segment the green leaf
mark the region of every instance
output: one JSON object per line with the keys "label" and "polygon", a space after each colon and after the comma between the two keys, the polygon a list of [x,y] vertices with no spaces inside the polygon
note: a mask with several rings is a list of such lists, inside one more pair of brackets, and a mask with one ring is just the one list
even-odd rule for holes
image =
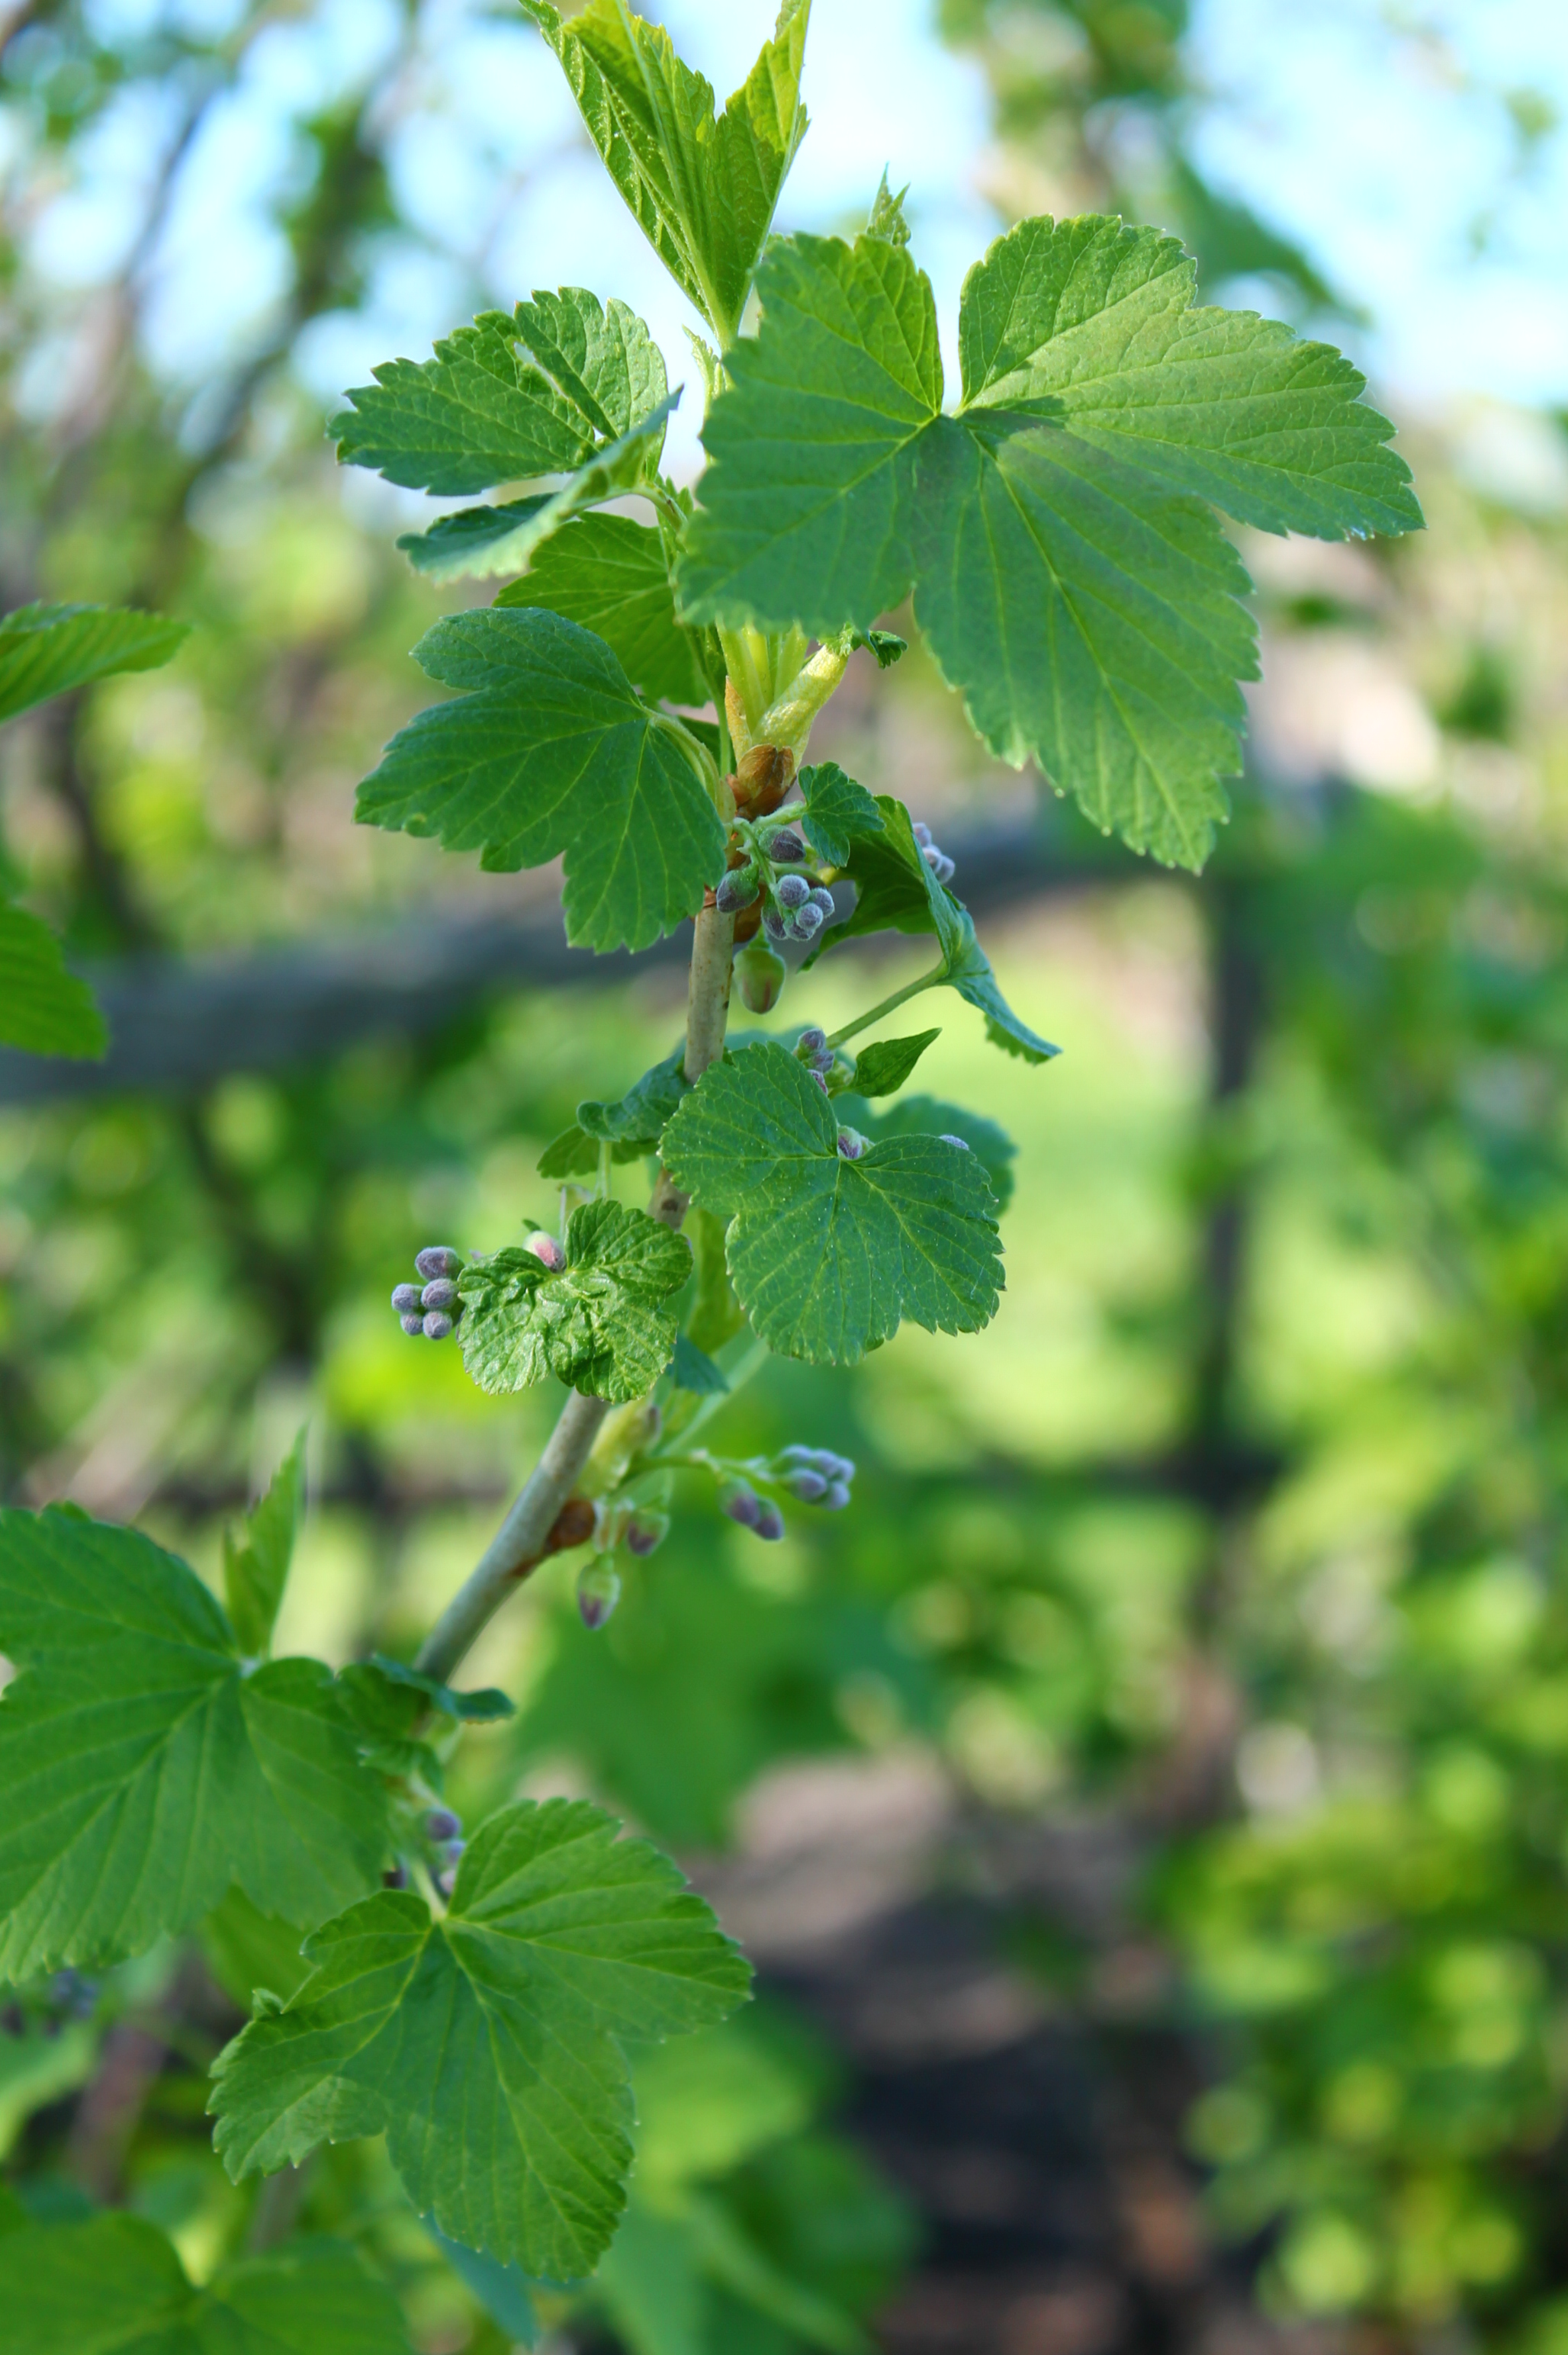
{"label": "green leaf", "polygon": [[784,628],[793,623],[825,640],[850,626],[869,634],[879,614],[901,602],[914,575],[915,462],[923,436],[942,406],[943,380],[934,302],[929,282],[906,252],[880,238],[863,238],[852,248],[837,240],[802,236],[774,242],[757,277],[764,318],[759,335],[738,342],[726,357],[732,387],[712,406],[702,433],[709,460],[677,582],[684,619]]}
{"label": "green leaf", "polygon": [[867,632],[853,632],[853,645],[873,654],[880,671],[893,667],[908,650],[908,641],[896,633],[879,629]]}
{"label": "green leaf", "polygon": [[592,139],[619,192],[674,279],[729,346],[735,336],[784,178],[807,123],[798,94],[810,0],[783,0],[774,37],[716,123],[711,87],[679,59],[664,28],[638,18],[624,0],[593,0],[567,24],[547,0],[523,0],[523,6],[562,64]]}
{"label": "green leaf", "polygon": [[411,1666],[376,1653],[367,1666],[391,1685],[417,1697],[421,1701],[456,1721],[473,1723],[493,1722],[515,1715],[515,1706],[506,1693],[496,1687],[460,1691]]}
{"label": "green leaf", "polygon": [[695,1299],[687,1321],[687,1334],[693,1345],[709,1358],[744,1328],[747,1320],[731,1286],[725,1253],[725,1220],[699,1207],[691,1208],[683,1225],[696,1264]]}
{"label": "green leaf", "polygon": [[241,2010],[249,2011],[259,1989],[284,2001],[309,1974],[301,1954],[304,1934],[301,1927],[261,1913],[238,1887],[232,1887],[199,1926],[198,1937],[204,1957],[215,1978]]}
{"label": "green leaf", "polygon": [[526,576],[505,589],[496,602],[499,606],[547,607],[592,632],[610,646],[635,686],[646,697],[688,705],[707,703],[709,695],[691,634],[677,623],[662,537],[656,530],[621,516],[600,515],[572,520],[536,553]]}
{"label": "green leaf", "polygon": [[655,1150],[669,1118],[690,1088],[684,1072],[685,1043],[683,1039],[670,1054],[643,1075],[622,1099],[607,1103],[590,1099],[578,1104],[578,1124],[591,1139],[631,1146],[639,1157]]}
{"label": "green leaf", "polygon": [[765,1043],[709,1068],[671,1123],[664,1142],[665,1167],[702,1208],[732,1218],[727,1256],[736,1291],[760,1335],[778,1353],[817,1362],[852,1363],[892,1334],[905,1316],[931,1330],[974,1331],[990,1322],[1003,1278],[989,1185],[976,1157],[935,1137],[901,1137],[878,1143],[856,1162],[839,1156],[835,1113],[795,1058],[781,1046]]}
{"label": "green leaf", "polygon": [[703,429],[710,461],[677,586],[684,618],[780,630],[797,623],[822,638],[870,623],[914,585],[916,615],[941,668],[991,750],[1016,766],[1036,758],[1057,790],[1075,794],[1096,824],[1168,862],[1200,865],[1227,805],[1219,780],[1237,772],[1243,709],[1238,681],[1255,676],[1254,629],[1240,602],[1250,585],[1210,501],[1243,520],[1327,535],[1413,528],[1422,520],[1385,420],[1357,400],[1363,379],[1339,356],[1251,314],[1191,309],[1192,267],[1171,240],[1089,216],[1020,223],[969,275],[960,321],[966,402],[956,417],[943,417],[931,292],[902,249],[869,234],[855,244],[804,237],[774,245],[761,274],[762,329],[728,357],[731,381]]}
{"label": "green leaf", "polygon": [[875,799],[833,762],[809,766],[801,773],[799,781],[805,806],[802,822],[813,847],[831,867],[847,866],[853,842],[880,834],[884,822]]}
{"label": "green leaf", "polygon": [[960,1136],[970,1146],[989,1178],[998,1214],[1005,1212],[1012,1200],[1017,1146],[998,1124],[951,1103],[924,1095],[906,1096],[884,1111],[878,1111],[851,1090],[836,1102],[837,1114],[875,1139],[915,1135]]}
{"label": "green leaf", "polygon": [[408,2347],[398,2302],[347,2247],[327,2242],[295,2243],[284,2252],[228,2266],[199,2291],[192,2286],[172,2244],[153,2224],[125,2213],[104,2213],[85,2222],[27,2227],[0,2238],[0,2355],[390,2355]]}
{"label": "green leaf", "polygon": [[598,1167],[599,1146],[596,1141],[588,1137],[580,1125],[573,1124],[552,1141],[536,1165],[539,1176],[549,1179],[559,1180],[593,1172]]}
{"label": "green leaf", "polygon": [[711,2355],[708,2305],[697,2249],[683,2218],[667,2216],[635,2195],[613,2243],[597,2272],[593,2286],[594,2304],[600,2306],[629,2355]]}
{"label": "green leaf", "polygon": [[108,1043],[105,1023],[88,986],[66,968],[60,945],[51,929],[37,917],[0,901],[0,1043],[35,1053],[83,1058],[101,1058]]}
{"label": "green leaf", "polygon": [[959,336],[965,405],[1049,412],[1083,440],[1133,460],[1163,484],[1211,501],[1244,524],[1328,538],[1422,527],[1405,463],[1387,446],[1394,428],[1361,400],[1365,378],[1330,346],[1300,340],[1285,325],[1248,312],[1193,306],[1198,267],[1178,240],[1151,228],[1091,215],[1070,220],[1029,219],[996,241],[965,281]]}
{"label": "green leaf", "polygon": [[108,675],[160,668],[171,659],[188,634],[188,625],[144,613],[87,605],[34,603],[0,616],[0,720],[7,719],[47,698],[96,682]]}
{"label": "green leaf", "polygon": [[528,2275],[517,2264],[502,2264],[494,2258],[462,2246],[428,2223],[426,2230],[457,2276],[501,2329],[509,2348],[517,2344],[531,2350],[537,2342],[538,2328]]}
{"label": "green leaf", "polygon": [[941,980],[985,1015],[991,1042],[1033,1064],[1054,1059],[1060,1050],[1024,1025],[1003,998],[966,909],[933,874],[915,839],[907,809],[890,796],[877,797],[884,826],[880,836],[856,838],[845,869],[857,887],[856,905],[848,920],[833,926],[808,963],[842,940],[887,929],[935,935],[944,963]]}
{"label": "green leaf", "polygon": [[721,1368],[685,1333],[677,1335],[672,1363],[675,1386],[696,1395],[723,1395],[729,1391],[730,1384]]}
{"label": "green leaf", "polygon": [[894,1094],[909,1078],[924,1051],[941,1034],[937,1028],[904,1038],[873,1042],[859,1053],[853,1088],[855,1093],[866,1099]]}
{"label": "green leaf", "polygon": [[678,389],[632,431],[603,447],[554,493],[459,512],[440,521],[426,533],[402,536],[398,542],[416,569],[438,583],[466,576],[494,576],[520,570],[536,550],[581,511],[644,485],[656,467],[668,418],[681,397]]}
{"label": "green leaf", "polygon": [[248,1657],[261,1657],[269,1649],[304,1508],[306,1429],[303,1427],[262,1497],[248,1515],[244,1540],[237,1541],[227,1529],[224,1533],[224,1584],[226,1604],[240,1651]]}
{"label": "green leaf", "polygon": [[450,1912],[438,1922],[412,1893],[380,1891],[315,1934],[305,1951],[315,1970],[282,2015],[254,2020],[214,2065],[217,2147],[233,2178],[297,2163],[322,2141],[387,2133],[389,2154],[417,2209],[450,2238],[553,2281],[589,2274],[608,2244],[624,2202],[633,2109],[622,2038],[654,2040],[717,2023],[746,1995],[749,1968],[670,1862],[643,1841],[618,1839],[615,1821],[587,1803],[558,1801],[507,1806],[482,1826],[461,1861]]}
{"label": "green leaf", "polygon": [[501,483],[574,471],[588,464],[603,442],[614,442],[645,423],[666,400],[668,388],[663,359],[645,324],[624,304],[613,301],[606,311],[587,290],[568,288],[517,304],[514,314],[490,311],[435,345],[433,359],[419,364],[400,358],[374,370],[376,384],[349,391],[352,407],[331,421],[340,462],[374,468],[397,484],[445,496],[482,491]]}
{"label": "green leaf", "polygon": [[261,1911],[297,1923],[317,1922],[376,1883],[388,1849],[380,1785],[364,1767],[329,1671],[309,1659],[278,1660],[247,1676],[224,1611],[187,1565],[141,1534],[53,1510],[0,1509],[0,1650],[23,1670],[0,1700],[0,1785],[7,1797],[0,1829],[0,1977],[18,1981],[64,1963],[91,1965],[137,1953],[200,1919],[236,1881]]}
{"label": "green leaf", "polygon": [[673,1299],[691,1276],[691,1255],[685,1241],[643,1211],[603,1199],[575,1209],[567,1226],[565,1267],[553,1273],[525,1248],[510,1247],[467,1268],[457,1281],[465,1313],[458,1331],[464,1363],[479,1388],[493,1394],[510,1393],[552,1375],[569,1387],[618,1402],[630,1401],[652,1387],[669,1362],[677,1330]]}
{"label": "green leaf", "polygon": [[379,768],[358,789],[359,821],[439,839],[449,851],[480,849],[486,871],[510,871],[565,855],[565,922],[569,940],[598,950],[645,946],[697,909],[724,869],[725,832],[690,755],[673,730],[638,700],[621,665],[603,642],[557,613],[492,609],[458,614],[438,623],[420,641],[414,655],[431,677],[469,692],[421,713],[392,740]]}

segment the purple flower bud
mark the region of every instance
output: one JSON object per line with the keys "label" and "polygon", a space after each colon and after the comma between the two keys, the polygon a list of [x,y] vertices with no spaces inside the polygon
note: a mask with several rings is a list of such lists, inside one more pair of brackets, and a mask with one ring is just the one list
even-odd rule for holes
{"label": "purple flower bud", "polygon": [[810,897],[810,887],[805,878],[797,874],[786,874],[779,879],[774,894],[778,907],[791,911],[801,908]]}
{"label": "purple flower bud", "polygon": [[753,1526],[754,1533],[758,1538],[770,1542],[783,1540],[785,1527],[782,1514],[776,1505],[770,1502],[762,1507]]}
{"label": "purple flower bud", "polygon": [[820,1501],[826,1494],[829,1484],[820,1472],[803,1465],[790,1475],[787,1484],[790,1494],[799,1501],[812,1503]]}
{"label": "purple flower bud", "polygon": [[449,1337],[453,1329],[453,1320],[450,1315],[442,1310],[431,1310],[422,1319],[422,1330],[425,1337],[433,1341],[440,1341]]}
{"label": "purple flower bud", "polygon": [[825,1074],[831,1072],[837,1060],[833,1050],[824,1047],[810,1058],[810,1068],[815,1073]]}
{"label": "purple flower bud", "polygon": [[966,1152],[972,1150],[966,1139],[953,1133],[939,1133],[939,1140]]}
{"label": "purple flower bud", "polygon": [[443,1861],[448,1870],[454,1870],[465,1851],[466,1842],[460,1838],[454,1838],[443,1843]]}
{"label": "purple flower bud", "polygon": [[560,1272],[566,1265],[566,1254],[561,1245],[553,1236],[542,1231],[536,1231],[528,1238],[524,1247],[551,1272]]}
{"label": "purple flower bud", "polygon": [[808,1075],[819,1088],[826,1097],[828,1092],[827,1075],[820,1070],[813,1069]]}
{"label": "purple flower bud", "polygon": [[421,1306],[421,1288],[416,1284],[402,1283],[396,1286],[390,1295],[391,1307],[402,1316]]}
{"label": "purple flower bud", "polygon": [[831,1450],[818,1451],[817,1466],[829,1480],[849,1481],[854,1478],[857,1467],[854,1461],[834,1454]]}
{"label": "purple flower bud", "polygon": [[806,847],[799,832],[792,826],[781,830],[773,835],[768,846],[768,853],[771,859],[776,864],[797,864],[806,858]]}
{"label": "purple flower bud", "polygon": [[770,908],[765,911],[762,920],[763,929],[769,939],[777,944],[792,935],[787,919],[774,909]]}
{"label": "purple flower bud", "polygon": [[868,1141],[863,1135],[856,1130],[847,1128],[839,1131],[837,1138],[837,1150],[840,1156],[854,1162],[861,1157],[868,1148]]}
{"label": "purple flower bud", "polygon": [[454,1279],[461,1272],[463,1263],[460,1253],[449,1247],[430,1245],[418,1252],[414,1263],[419,1275],[426,1282],[440,1278]]}
{"label": "purple flower bud", "polygon": [[416,1310],[402,1315],[400,1320],[403,1332],[411,1337],[422,1336],[424,1328],[424,1321],[422,1314]]}
{"label": "purple flower bud", "polygon": [[741,1481],[726,1482],[720,1491],[720,1508],[725,1515],[743,1527],[755,1528],[764,1509],[762,1502],[749,1486]]}
{"label": "purple flower bud", "polygon": [[955,863],[951,857],[944,853],[928,853],[926,858],[938,882],[945,886],[951,882],[955,872]]}
{"label": "purple flower bud", "polygon": [[736,913],[752,904],[757,898],[760,887],[755,868],[749,864],[742,868],[727,871],[717,888],[715,895],[716,906],[720,913]]}
{"label": "purple flower bud", "polygon": [[826,1046],[826,1035],[819,1027],[812,1026],[802,1031],[795,1042],[795,1052],[802,1060],[807,1060],[821,1051]]}
{"label": "purple flower bud", "polygon": [[824,921],[823,911],[816,903],[809,900],[794,914],[793,926],[796,937],[810,940],[820,930]]}
{"label": "purple flower bud", "polygon": [[836,905],[832,892],[824,886],[819,885],[813,888],[809,895],[810,903],[821,910],[825,920],[836,913]]}
{"label": "purple flower bud", "polygon": [[917,821],[912,823],[912,831],[915,841],[923,849],[929,847],[933,840],[932,831],[929,826],[923,822]]}
{"label": "purple flower bud", "polygon": [[805,1444],[795,1443],[781,1450],[777,1461],[791,1465],[815,1465],[816,1458],[816,1451]]}
{"label": "purple flower bud", "polygon": [[839,1510],[847,1507],[851,1501],[851,1490],[845,1481],[834,1481],[828,1487],[821,1502],[824,1508],[829,1510]]}
{"label": "purple flower bud", "polygon": [[425,1286],[421,1296],[421,1305],[427,1310],[452,1310],[457,1299],[456,1285],[448,1278],[439,1278]]}
{"label": "purple flower bud", "polygon": [[427,1835],[432,1841],[443,1842],[457,1838],[462,1830],[461,1819],[453,1811],[445,1807],[435,1807],[426,1815],[424,1828]]}
{"label": "purple flower bud", "polygon": [[598,1632],[613,1613],[621,1595],[621,1579],[609,1564],[602,1559],[586,1566],[578,1579],[577,1604],[581,1623],[589,1632]]}
{"label": "purple flower bud", "polygon": [[456,1877],[455,1872],[451,1870],[443,1870],[434,1875],[434,1885],[438,1892],[443,1899],[450,1900],[453,1894]]}
{"label": "purple flower bud", "polygon": [[670,1517],[665,1512],[649,1508],[638,1508],[626,1526],[625,1540],[629,1551],[637,1558],[645,1558],[653,1553],[667,1536],[670,1526]]}

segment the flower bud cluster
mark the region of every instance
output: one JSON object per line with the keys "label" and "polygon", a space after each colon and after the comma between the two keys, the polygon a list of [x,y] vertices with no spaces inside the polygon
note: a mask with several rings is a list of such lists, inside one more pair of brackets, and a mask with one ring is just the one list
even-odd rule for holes
{"label": "flower bud cluster", "polygon": [[422,1828],[435,1857],[434,1884],[443,1898],[451,1898],[458,1865],[465,1849],[461,1819],[452,1809],[439,1805],[430,1809],[424,1818]]}
{"label": "flower bud cluster", "polygon": [[455,1282],[463,1267],[461,1254],[448,1246],[428,1246],[417,1253],[414,1263],[420,1284],[401,1283],[391,1293],[391,1305],[406,1335],[441,1340],[450,1336],[462,1312]]}
{"label": "flower bud cluster", "polygon": [[804,1031],[796,1041],[794,1051],[797,1060],[803,1063],[824,1093],[828,1092],[827,1077],[841,1060],[828,1044],[820,1028],[813,1027]]}
{"label": "flower bud cluster", "polygon": [[825,886],[809,884],[805,876],[785,873],[774,886],[773,903],[763,914],[763,931],[774,943],[789,940],[811,941],[834,911],[833,896]]}
{"label": "flower bud cluster", "polygon": [[830,1451],[795,1444],[782,1451],[774,1475],[798,1501],[820,1505],[826,1509],[840,1510],[851,1502],[851,1485],[857,1469],[853,1461]]}
{"label": "flower bud cluster", "polygon": [[944,885],[950,883],[955,872],[955,863],[933,840],[931,828],[923,822],[916,822],[912,829],[925,862],[939,882]]}
{"label": "flower bud cluster", "polygon": [[745,1480],[733,1476],[720,1482],[719,1499],[720,1511],[739,1525],[752,1530],[757,1537],[770,1542],[781,1540],[784,1533],[784,1520],[777,1506],[761,1498]]}

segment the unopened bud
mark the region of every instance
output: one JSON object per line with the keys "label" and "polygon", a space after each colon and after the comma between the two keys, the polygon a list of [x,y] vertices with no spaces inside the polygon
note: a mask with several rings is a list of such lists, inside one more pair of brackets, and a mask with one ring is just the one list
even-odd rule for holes
{"label": "unopened bud", "polygon": [[532,1233],[527,1240],[525,1248],[551,1272],[560,1272],[566,1265],[566,1253],[556,1238],[541,1231]]}
{"label": "unopened bud", "polygon": [[762,928],[768,940],[779,943],[792,935],[788,918],[772,906],[764,910],[762,921]]}
{"label": "unopened bud", "polygon": [[836,913],[836,905],[832,892],[826,886],[818,885],[812,889],[809,895],[810,903],[821,910],[825,919]]}
{"label": "unopened bud", "polygon": [[443,1870],[434,1875],[434,1885],[439,1894],[445,1900],[450,1900],[453,1892],[456,1875],[454,1870]]}
{"label": "unopened bud", "polygon": [[912,825],[912,831],[915,841],[923,849],[929,847],[933,840],[932,831],[929,826],[923,822],[916,821]]}
{"label": "unopened bud", "polygon": [[814,902],[809,900],[795,911],[793,920],[793,930],[796,937],[810,940],[820,930],[825,920],[823,911]]}
{"label": "unopened bud", "polygon": [[804,1029],[795,1042],[795,1050],[797,1057],[804,1060],[809,1060],[826,1048],[826,1035],[820,1028],[813,1026]]}
{"label": "unopened bud", "polygon": [[848,1483],[838,1480],[830,1484],[825,1496],[820,1500],[825,1509],[838,1510],[847,1507],[851,1501],[851,1492]]}
{"label": "unopened bud", "polygon": [[450,1336],[453,1329],[453,1320],[450,1315],[442,1310],[432,1310],[426,1314],[422,1321],[422,1330],[425,1337],[432,1341],[443,1340]]}
{"label": "unopened bud", "polygon": [[837,1133],[837,1150],[840,1156],[851,1161],[856,1161],[863,1156],[868,1148],[868,1140],[862,1134],[853,1129],[846,1128]]}
{"label": "unopened bud", "polygon": [[427,1835],[432,1841],[443,1842],[457,1838],[461,1833],[462,1826],[460,1817],[449,1808],[436,1806],[426,1815],[424,1828]]}
{"label": "unopened bud", "polygon": [[758,1538],[771,1542],[782,1540],[785,1531],[784,1520],[777,1506],[770,1502],[763,1505],[753,1526],[754,1533]]}
{"label": "unopened bud", "polygon": [[775,888],[774,895],[779,907],[787,911],[798,910],[809,899],[810,888],[805,878],[797,874],[786,874],[779,879]]}
{"label": "unopened bud", "polygon": [[448,1870],[455,1870],[465,1851],[466,1844],[462,1838],[453,1838],[443,1843],[443,1861]]}
{"label": "unopened bud", "polygon": [[420,1276],[426,1282],[440,1278],[454,1279],[462,1271],[462,1256],[453,1248],[443,1246],[429,1246],[417,1252],[414,1264]]}
{"label": "unopened bud", "polygon": [[787,977],[787,966],[774,952],[758,942],[741,951],[735,959],[735,979],[743,1003],[752,1013],[767,1013],[777,1003]]}
{"label": "unopened bud", "polygon": [[421,1298],[421,1286],[407,1283],[402,1283],[396,1286],[391,1293],[390,1301],[392,1308],[401,1316],[406,1315],[420,1307]]}
{"label": "unopened bud", "polygon": [[622,1588],[620,1577],[604,1561],[597,1561],[585,1567],[579,1576],[576,1597],[579,1613],[583,1625],[589,1632],[595,1632],[603,1626],[613,1614],[620,1598]]}
{"label": "unopened bud", "polygon": [[720,1491],[720,1510],[742,1527],[756,1528],[764,1508],[757,1495],[743,1482],[732,1480],[723,1483]]}
{"label": "unopened bud", "polygon": [[946,885],[951,882],[955,872],[955,861],[949,856],[933,848],[924,852],[925,860],[940,884]]}
{"label": "unopened bud", "polygon": [[448,1278],[439,1278],[425,1286],[421,1296],[421,1304],[425,1310],[452,1310],[457,1299],[456,1285]]}
{"label": "unopened bud", "polygon": [[966,1152],[972,1149],[967,1140],[953,1133],[939,1133],[939,1140]]}
{"label": "unopened bud", "polygon": [[832,1071],[837,1060],[833,1050],[824,1047],[810,1058],[810,1067],[815,1073],[825,1075]]}
{"label": "unopened bud", "polygon": [[727,914],[736,913],[749,906],[757,899],[760,888],[755,867],[749,865],[726,872],[716,890],[715,901],[718,911]]}
{"label": "unopened bud", "polygon": [[639,1508],[627,1523],[624,1535],[628,1550],[635,1557],[645,1558],[653,1553],[667,1536],[671,1524],[668,1513],[650,1508]]}
{"label": "unopened bud", "polygon": [[808,1076],[818,1087],[825,1096],[828,1094],[827,1079],[824,1072],[816,1069],[812,1069]]}
{"label": "unopened bud", "polygon": [[411,1337],[422,1336],[424,1329],[424,1320],[422,1313],[416,1309],[402,1315],[400,1319],[401,1328],[406,1335]]}
{"label": "unopened bud", "polygon": [[787,827],[774,834],[768,845],[769,857],[775,864],[793,864],[803,862],[806,856],[806,847],[799,832],[793,827]]}
{"label": "unopened bud", "polygon": [[819,1502],[827,1493],[829,1484],[820,1472],[805,1466],[802,1466],[790,1475],[787,1484],[791,1495],[800,1501],[809,1503]]}

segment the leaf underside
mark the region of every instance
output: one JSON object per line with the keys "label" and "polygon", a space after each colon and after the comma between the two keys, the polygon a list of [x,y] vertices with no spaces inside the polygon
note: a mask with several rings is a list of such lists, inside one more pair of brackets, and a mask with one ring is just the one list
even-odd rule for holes
{"label": "leaf underside", "polygon": [[233,2178],[297,2163],[319,2143],[386,2132],[389,2155],[416,2208],[450,2238],[545,2278],[565,2282],[592,2272],[622,2212],[632,2155],[633,2103],[622,2039],[651,2041],[718,2023],[747,1993],[749,1968],[670,1862],[642,1841],[619,1839],[615,1821],[585,1802],[510,1806],[485,1823],[463,1857],[449,1912],[438,1922],[411,1892],[380,1891],[325,1925],[306,1945],[314,1973],[282,2013],[255,2019],[215,2064],[216,2145]]}
{"label": "leaf underside", "polygon": [[862,632],[909,592],[933,655],[987,745],[1016,766],[1031,758],[1100,825],[1168,863],[1200,866],[1226,805],[1221,780],[1238,770],[1243,681],[1256,675],[1254,625],[1241,602],[1250,584],[1213,509],[1265,529],[1326,536],[1414,529],[1422,520],[1387,421],[1359,399],[1364,379],[1342,357],[1256,314],[1193,307],[1194,266],[1177,242],[1155,230],[1090,217],[1025,221],[993,246],[965,281],[960,321],[965,399],[956,415],[944,415],[933,297],[905,249],[869,234],[854,244],[805,236],[775,243],[759,272],[763,327],[728,356],[732,386],[714,405],[703,434],[710,460],[677,584],[687,620]]}

